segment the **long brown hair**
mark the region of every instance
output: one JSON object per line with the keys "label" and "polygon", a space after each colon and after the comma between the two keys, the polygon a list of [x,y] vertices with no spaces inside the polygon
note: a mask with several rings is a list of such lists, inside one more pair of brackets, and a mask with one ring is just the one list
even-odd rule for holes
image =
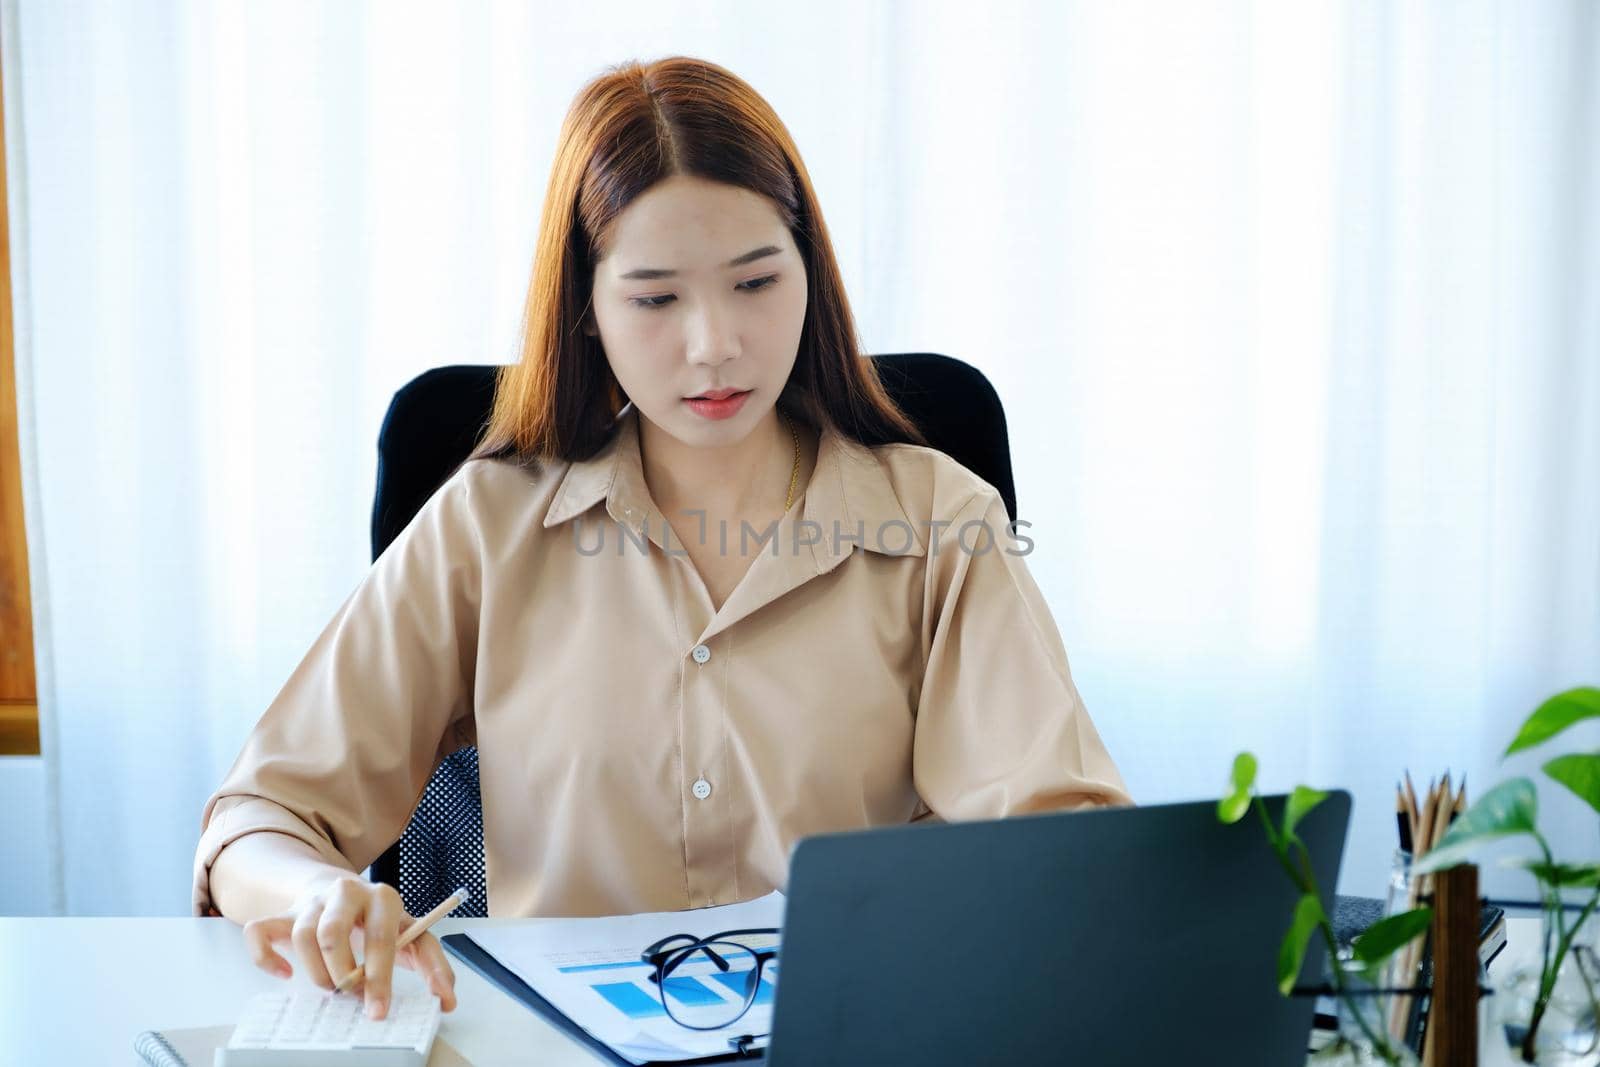
{"label": "long brown hair", "polygon": [[688,175],[744,188],[766,196],[777,206],[806,265],[808,302],[794,369],[779,398],[780,409],[818,429],[825,423],[864,444],[926,440],[884,390],[871,360],[863,356],[839,270],[812,184],[790,134],[767,102],[746,83],[720,65],[676,55],[646,64],[628,62],[610,68],[579,91],[561,127],[541,222],[523,316],[521,361],[499,369],[492,414],[472,457],[585,459],[603,446],[626,399],[597,338],[581,329],[592,291],[593,273],[615,219],[634,199],[666,176]]}

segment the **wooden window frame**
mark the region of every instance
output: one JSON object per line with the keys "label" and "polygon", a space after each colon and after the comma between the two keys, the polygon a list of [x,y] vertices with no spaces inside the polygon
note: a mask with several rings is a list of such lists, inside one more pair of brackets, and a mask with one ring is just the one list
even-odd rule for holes
{"label": "wooden window frame", "polygon": [[21,470],[13,324],[13,299],[6,168],[3,93],[0,89],[0,756],[36,756],[41,754],[28,556],[21,484]]}

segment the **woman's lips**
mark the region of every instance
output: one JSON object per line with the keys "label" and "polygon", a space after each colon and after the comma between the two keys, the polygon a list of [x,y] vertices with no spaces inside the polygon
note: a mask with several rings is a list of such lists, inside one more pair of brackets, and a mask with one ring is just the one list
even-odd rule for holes
{"label": "woman's lips", "polygon": [[688,398],[684,401],[695,413],[707,419],[718,420],[729,418],[736,414],[750,394],[749,390],[735,393],[723,399]]}

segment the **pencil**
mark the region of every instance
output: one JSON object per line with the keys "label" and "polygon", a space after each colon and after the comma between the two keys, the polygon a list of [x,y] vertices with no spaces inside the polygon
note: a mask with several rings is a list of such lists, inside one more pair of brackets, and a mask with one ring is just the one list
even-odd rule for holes
{"label": "pencil", "polygon": [[[1444,835],[1449,815],[1455,799],[1448,771],[1438,784],[1430,779],[1424,803],[1419,818],[1415,854],[1420,859],[1433,849]],[[1398,953],[1400,984],[1413,985],[1418,978],[1423,948],[1421,942],[1413,942]],[[1391,1002],[1390,1035],[1399,1040],[1405,1040],[1412,996],[1401,993]],[[1432,876],[1412,877],[1408,906],[1414,910],[1432,890]]]}
{"label": "pencil", "polygon": [[1441,783],[1440,796],[1440,809],[1436,819],[1434,830],[1434,839],[1430,844],[1430,848],[1440,840],[1448,826],[1450,815],[1453,810],[1455,798],[1455,790],[1452,785],[1452,776],[1447,770]]}
{"label": "pencil", "polygon": [[[470,899],[469,889],[461,887],[430,911],[401,933],[394,944],[396,952],[408,945],[436,922]],[[336,984],[335,991],[341,993],[348,991],[364,973],[364,964],[359,964]]]}
{"label": "pencil", "polygon": [[1413,846],[1410,821],[1410,817],[1406,807],[1404,793],[1398,783],[1396,789],[1396,818],[1400,852],[1411,853]]}
{"label": "pencil", "polygon": [[[1433,822],[1439,793],[1431,779],[1425,794],[1427,799],[1417,813],[1416,829],[1414,839],[1414,855],[1419,859],[1426,854],[1432,839]],[[1396,1039],[1404,1039],[1406,1022],[1409,1017],[1410,996],[1397,994],[1390,1003],[1390,1014],[1388,1025],[1390,1036]],[[1397,957],[1398,964],[1396,985],[1413,986],[1417,970],[1416,945],[1408,945],[1400,950]],[[1413,909],[1417,908],[1422,889],[1422,878],[1412,875],[1406,908]],[[1406,785],[1411,786],[1408,773]]]}
{"label": "pencil", "polygon": [[1405,773],[1405,786],[1408,808],[1410,836],[1413,843],[1413,852],[1420,839],[1420,806],[1408,769]]}

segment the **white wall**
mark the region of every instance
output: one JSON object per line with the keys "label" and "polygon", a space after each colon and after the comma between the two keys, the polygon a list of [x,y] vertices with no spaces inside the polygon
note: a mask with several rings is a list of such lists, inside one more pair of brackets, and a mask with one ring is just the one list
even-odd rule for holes
{"label": "white wall", "polygon": [[51,899],[46,826],[43,814],[45,810],[44,763],[39,757],[0,757],[0,915],[55,915]]}

